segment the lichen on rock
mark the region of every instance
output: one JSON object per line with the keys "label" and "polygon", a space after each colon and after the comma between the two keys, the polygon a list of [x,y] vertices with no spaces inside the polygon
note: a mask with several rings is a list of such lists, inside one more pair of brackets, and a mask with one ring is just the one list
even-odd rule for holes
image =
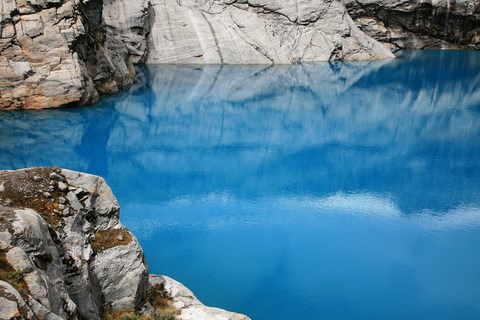
{"label": "lichen on rock", "polygon": [[[160,294],[171,311],[175,309],[176,319],[192,319],[183,315],[188,306],[176,307],[176,297],[165,286],[159,290],[157,277],[150,276],[143,252],[136,238],[120,223],[118,202],[103,178],[83,173],[55,168],[33,168],[14,171],[0,171],[0,269],[0,319],[86,319],[99,320],[109,315],[144,312],[143,319],[151,319],[151,315],[162,311],[155,304]],[[221,319],[229,319],[230,312],[219,309],[214,309]],[[198,309],[213,310],[197,302],[190,307]],[[230,319],[249,319],[244,317]]]}

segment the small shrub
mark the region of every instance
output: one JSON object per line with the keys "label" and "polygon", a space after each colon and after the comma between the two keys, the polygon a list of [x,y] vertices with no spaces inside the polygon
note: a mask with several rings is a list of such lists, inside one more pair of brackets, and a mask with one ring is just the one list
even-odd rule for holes
{"label": "small shrub", "polygon": [[176,312],[174,311],[156,311],[155,313],[154,311],[153,318],[155,320],[174,320],[175,318]]}
{"label": "small shrub", "polygon": [[0,252],[0,280],[5,281],[14,287],[21,295],[25,297],[30,294],[28,287],[25,281],[23,272],[17,271],[9,264],[4,252]]}
{"label": "small shrub", "polygon": [[10,280],[19,281],[23,280],[24,275],[23,272],[19,271],[9,271],[11,272],[6,272],[6,278]]}
{"label": "small shrub", "polygon": [[102,320],[174,320],[177,313],[173,310],[156,310],[151,314],[139,314],[130,308],[126,310],[118,310],[104,315]]}
{"label": "small shrub", "polygon": [[106,230],[97,231],[95,234],[95,239],[91,243],[92,248],[95,253],[98,253],[107,249],[122,245],[127,245],[132,241],[132,237],[130,233],[124,228],[119,228],[115,229],[111,228]]}

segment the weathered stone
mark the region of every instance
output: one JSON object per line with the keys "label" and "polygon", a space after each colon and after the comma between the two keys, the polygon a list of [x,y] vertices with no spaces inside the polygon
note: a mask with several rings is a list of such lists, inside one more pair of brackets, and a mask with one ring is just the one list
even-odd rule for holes
{"label": "weathered stone", "polygon": [[21,318],[26,319],[33,319],[34,314],[33,313],[20,294],[15,288],[6,282],[0,280],[0,320],[8,320]]}
{"label": "weathered stone", "polygon": [[[133,82],[134,69],[126,45],[122,42],[120,33],[113,35],[118,39],[116,48],[108,49],[105,28],[97,28],[104,23],[100,14],[97,19],[90,19],[98,9],[102,10],[102,1],[52,0],[46,1],[16,0],[3,0],[0,4],[0,109],[11,109],[22,108],[29,109],[52,108],[74,103],[89,103],[97,100],[100,92],[118,92],[118,85],[127,85]],[[127,53],[119,55],[122,50]],[[82,24],[86,21],[87,25]]]}
{"label": "weathered stone", "polygon": [[76,196],[73,192],[68,192],[67,197],[68,200],[70,205],[73,209],[78,211],[84,208],[82,204],[81,204]]}
{"label": "weathered stone", "polygon": [[34,267],[32,263],[27,255],[21,248],[17,247],[14,247],[8,251],[6,255],[7,260],[12,267],[16,269],[15,270],[23,273],[27,273],[33,271]]}
{"label": "weathered stone", "polygon": [[58,173],[54,172],[51,172],[49,176],[50,176],[50,179],[54,180],[58,180],[60,181],[64,180],[62,176],[61,177]]}
{"label": "weathered stone", "polygon": [[182,284],[166,276],[150,275],[149,282],[150,287],[155,287],[155,286],[163,288],[163,295],[171,300],[174,307],[178,310],[180,310],[180,314],[177,318],[183,320],[209,320],[213,319],[220,320],[249,320],[249,318],[244,315],[223,310],[218,308],[208,307],[202,304],[194,295],[191,291]]}
{"label": "weathered stone", "polygon": [[[54,210],[37,212],[31,209],[19,209],[15,207],[5,207],[7,201],[0,199],[0,249],[7,250],[6,257],[10,267],[19,272],[18,276],[25,282],[27,288],[22,288],[22,295],[14,288],[0,277],[0,320],[16,318],[45,320],[78,319],[101,320],[103,313],[123,309],[135,309],[139,310],[148,305],[148,270],[140,245],[133,235],[120,224],[118,214],[118,204],[110,189],[102,178],[68,170],[62,170],[62,175],[66,177],[65,184],[75,186],[76,190],[86,190],[94,196],[89,197],[90,211],[79,209],[70,215],[73,199],[78,200],[74,192],[69,190],[68,196],[69,204],[63,199],[66,214],[52,218]],[[33,175],[45,174],[46,168],[14,171],[0,171],[0,181],[9,181],[7,192],[29,192],[24,188],[31,188],[31,192],[37,192],[42,182],[33,180]],[[178,319],[190,319],[186,310],[194,310],[194,314],[200,316],[212,316],[208,319],[249,319],[232,313],[212,308],[202,308],[200,303],[193,302],[188,306],[182,306],[182,316]],[[166,285],[170,293],[175,293],[171,285]],[[173,301],[182,301],[178,294]],[[174,280],[163,280],[168,284]],[[25,186],[23,182],[28,180],[29,184]],[[183,287],[180,292],[188,292]]]}
{"label": "weathered stone", "polygon": [[66,184],[61,181],[59,182],[58,183],[58,189],[61,191],[66,191],[68,187],[67,186]]}
{"label": "weathered stone", "polygon": [[[97,253],[91,264],[90,270],[101,286],[105,303],[110,306],[113,310],[124,309],[133,306],[139,306],[144,299],[147,287],[148,277],[148,270],[143,261],[143,252],[135,238],[126,245],[119,245]],[[125,268],[126,264],[130,267]],[[114,238],[109,241],[115,241]]]}
{"label": "weathered stone", "polygon": [[249,1],[240,5],[240,1],[205,1],[201,2],[187,1],[153,0],[152,4],[155,12],[155,17],[149,37],[150,53],[147,61],[151,63],[225,63],[270,64],[277,63],[284,64],[332,60],[336,59],[351,60],[385,59],[394,57],[384,46],[370,38],[358,29],[348,15],[343,5],[338,0],[331,0],[326,2],[289,0],[290,1]]}
{"label": "weathered stone", "polygon": [[465,48],[480,49],[480,45],[475,36],[480,31],[480,3],[470,0],[460,0],[456,1],[444,0],[423,1],[379,0],[342,0],[351,16],[362,31],[395,50],[406,48],[422,49],[427,48]]}

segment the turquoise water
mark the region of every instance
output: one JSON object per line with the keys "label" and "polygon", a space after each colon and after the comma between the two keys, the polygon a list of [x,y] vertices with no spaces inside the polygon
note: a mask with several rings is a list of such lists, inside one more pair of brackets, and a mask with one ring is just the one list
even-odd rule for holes
{"label": "turquoise water", "polygon": [[144,248],[151,272],[169,275],[187,285],[204,303],[244,313],[256,320],[317,319],[480,319],[480,53],[459,51],[411,51],[392,61],[285,66],[153,66],[140,69],[136,85],[122,94],[106,98],[93,107],[35,112],[0,112],[0,169],[55,165],[105,176],[122,206],[122,222],[134,232]]}

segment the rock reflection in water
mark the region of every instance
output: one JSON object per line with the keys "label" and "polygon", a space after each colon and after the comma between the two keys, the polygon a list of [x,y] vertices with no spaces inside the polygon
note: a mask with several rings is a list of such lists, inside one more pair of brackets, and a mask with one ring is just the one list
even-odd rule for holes
{"label": "rock reflection in water", "polygon": [[[443,210],[475,200],[480,190],[480,170],[477,165],[480,152],[480,128],[479,124],[480,89],[479,60],[475,53],[453,52],[422,52],[417,58],[414,52],[394,61],[278,66],[152,66],[143,68],[137,80],[137,86],[118,96],[105,98],[101,107],[49,111],[38,113],[1,113],[0,120],[2,133],[0,165],[3,169],[43,165],[57,165],[104,175],[119,195],[127,201],[165,201],[185,194],[228,193],[240,197],[256,197],[284,194],[320,197],[339,191],[350,193],[364,192],[393,195],[405,214],[424,209]],[[452,196],[451,191],[460,187],[466,191]],[[141,184],[142,188],[126,187]]]}

